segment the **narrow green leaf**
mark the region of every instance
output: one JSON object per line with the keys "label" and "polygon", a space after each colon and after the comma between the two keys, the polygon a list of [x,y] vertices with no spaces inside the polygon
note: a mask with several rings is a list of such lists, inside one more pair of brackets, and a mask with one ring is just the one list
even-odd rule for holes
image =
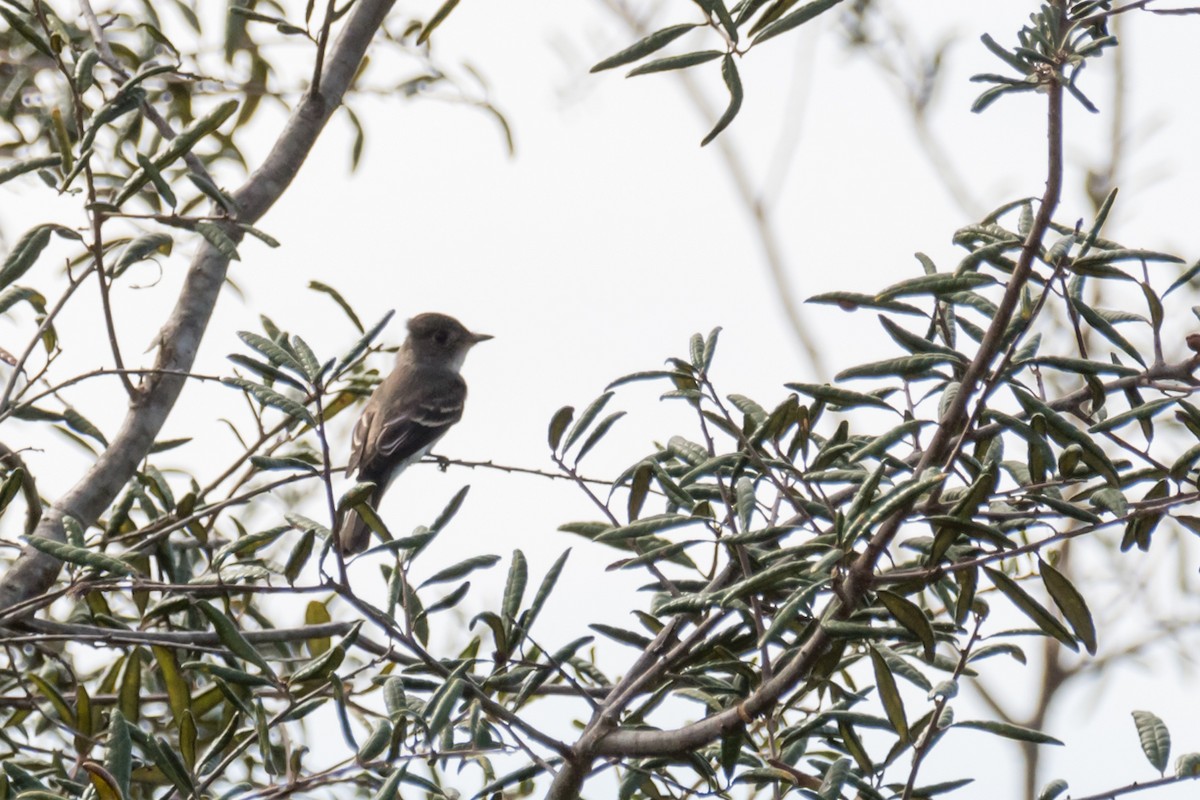
{"label": "narrow green leaf", "polygon": [[687,32],[700,26],[689,23],[670,26],[650,34],[627,48],[608,58],[601,61],[591,68],[590,72],[594,73],[634,62],[664,47]]}
{"label": "narrow green leaf", "polygon": [[1096,630],[1084,597],[1064,575],[1043,560],[1039,559],[1039,571],[1047,591],[1079,640],[1083,643],[1089,654],[1094,655],[1097,647]]}
{"label": "narrow green leaf", "polygon": [[579,439],[597,417],[614,394],[612,391],[606,391],[590,404],[571,428],[567,434],[566,441],[562,448],[564,453]]}
{"label": "narrow green leaf", "polygon": [[1039,603],[1011,578],[999,571],[984,566],[984,570],[995,587],[1002,593],[1043,631],[1074,651],[1079,647],[1070,632]]}
{"label": "narrow green leaf", "polygon": [[514,550],[504,592],[502,606],[502,617],[506,626],[509,626],[516,617],[520,609],[526,587],[528,571],[526,560],[521,550]]}
{"label": "narrow green leaf", "polygon": [[9,166],[0,171],[0,184],[30,172],[59,166],[62,162],[62,156],[56,155],[47,156],[11,162]]}
{"label": "narrow green leaf", "polygon": [[575,463],[577,466],[582,459],[607,433],[614,423],[627,413],[624,411],[617,411],[610,414],[606,417],[596,426],[588,437],[581,446],[575,457]]}
{"label": "narrow green leaf", "polygon": [[130,797],[130,785],[132,769],[132,746],[129,725],[119,709],[115,709],[111,712],[108,730],[106,768],[115,779],[118,788],[126,799]]}
{"label": "narrow green leaf", "polygon": [[330,379],[339,377],[350,365],[354,364],[383,329],[394,315],[395,311],[389,311],[338,360]]}
{"label": "narrow green leaf", "polygon": [[797,392],[828,403],[839,408],[851,408],[861,406],[868,406],[894,410],[880,397],[875,395],[856,392],[827,384],[787,383],[786,387]]}
{"label": "narrow green leaf", "polygon": [[309,289],[326,294],[339,306],[355,327],[361,333],[366,332],[359,318],[350,305],[338,291],[329,285],[319,281],[314,280],[310,280],[308,284]]}
{"label": "narrow green leaf", "polygon": [[446,0],[437,10],[423,28],[417,39],[417,44],[422,45],[427,41],[434,30],[445,20],[458,4],[460,0]]}
{"label": "narrow green leaf", "polygon": [[954,274],[950,273],[938,273],[904,280],[887,287],[876,295],[876,299],[882,301],[892,300],[899,297],[918,296],[937,296],[971,290],[996,283],[995,279],[988,275],[977,273]]}
{"label": "narrow green leaf", "polygon": [[571,552],[568,547],[559,557],[549,569],[540,584],[528,609],[521,615],[519,631],[513,644],[516,645],[532,627],[560,576],[563,568]]}
{"label": "narrow green leaf", "polygon": [[594,537],[594,541],[601,543],[619,542],[644,536],[664,530],[703,521],[691,516],[675,514],[664,514],[645,518],[625,526],[608,528]]}
{"label": "narrow green leaf", "polygon": [[709,133],[704,138],[701,142],[701,147],[706,146],[732,122],[740,109],[743,99],[743,90],[736,64],[732,55],[727,53],[724,57],[722,64],[722,76],[730,95],[730,101],[725,111]]}
{"label": "narrow green leaf", "polygon": [[17,280],[29,270],[50,241],[52,230],[51,226],[39,225],[25,233],[11,249],[3,265],[0,269],[0,288],[6,287]]}
{"label": "narrow green leaf", "polygon": [[962,721],[953,723],[954,727],[980,730],[999,735],[1006,738],[1039,744],[1063,745],[1061,741],[1037,730],[1013,724],[996,721]]}
{"label": "narrow green leaf", "polygon": [[726,54],[722,50],[705,50],[652,60],[633,69],[626,76],[626,78],[647,74],[687,68],[712,61]]}
{"label": "narrow green leaf", "polygon": [[255,397],[261,404],[279,409],[289,416],[312,427],[316,427],[316,420],[308,410],[297,401],[282,394],[268,387],[243,379],[234,377],[221,379],[223,384],[242,389]]}
{"label": "narrow green leaf", "polygon": [[476,570],[489,568],[500,561],[501,557],[497,555],[478,555],[466,559],[439,571],[418,586],[419,589],[429,585],[451,581],[462,577]]}
{"label": "narrow green leaf", "polygon": [[957,363],[958,359],[953,356],[937,353],[920,354],[868,363],[846,369],[835,376],[835,380],[841,381],[860,378],[899,377],[909,380],[938,377],[932,370],[937,366],[949,363]]}
{"label": "narrow green leaf", "polygon": [[869,647],[869,653],[874,669],[877,689],[886,714],[901,742],[908,742],[910,737],[909,728],[902,700],[894,677],[884,657],[873,647]]}
{"label": "narrow green leaf", "polygon": [[897,594],[886,591],[878,591],[877,597],[891,615],[893,619],[908,630],[922,643],[927,661],[934,658],[935,638],[933,627],[925,613],[921,608],[911,601]]}
{"label": "narrow green leaf", "polygon": [[783,16],[771,24],[763,28],[753,40],[753,44],[757,44],[798,27],[835,6],[839,4],[842,0],[812,0],[799,8]]}
{"label": "narrow green leaf", "polygon": [[1164,409],[1176,403],[1176,398],[1169,397],[1161,399],[1150,401],[1120,414],[1115,415],[1090,427],[1089,432],[1100,433],[1114,430],[1132,421],[1149,419]]}
{"label": "narrow green leaf", "polygon": [[222,643],[237,656],[258,666],[266,675],[274,679],[274,673],[267,661],[242,635],[231,620],[222,612],[218,610],[206,601],[198,600],[195,604],[212,625]]}
{"label": "narrow green leaf", "polygon": [[31,536],[28,540],[29,544],[37,549],[63,561],[122,575],[134,575],[136,571],[130,564],[118,558],[99,552],[38,536]]}

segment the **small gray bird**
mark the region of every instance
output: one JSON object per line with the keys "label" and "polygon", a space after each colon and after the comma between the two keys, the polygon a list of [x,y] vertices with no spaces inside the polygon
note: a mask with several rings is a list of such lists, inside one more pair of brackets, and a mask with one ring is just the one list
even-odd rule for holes
{"label": "small gray bird", "polygon": [[[467,353],[475,344],[493,338],[485,334],[472,333],[454,318],[440,313],[423,313],[407,321],[408,336],[399,350],[393,370],[372,393],[355,427],[346,474],[357,472],[358,480],[377,484],[369,503],[376,508],[391,482],[411,464],[419,461],[462,415],[467,387],[459,373]],[[371,530],[355,511],[348,511],[338,527],[337,544],[344,555],[366,550]]]}

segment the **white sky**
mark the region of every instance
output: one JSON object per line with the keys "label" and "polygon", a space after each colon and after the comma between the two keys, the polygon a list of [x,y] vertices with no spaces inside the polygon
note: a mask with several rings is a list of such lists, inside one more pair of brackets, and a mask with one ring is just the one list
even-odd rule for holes
{"label": "white sky", "polygon": [[[359,173],[348,176],[349,126],[336,117],[291,190],[259,225],[284,243],[277,251],[248,242],[230,275],[247,296],[225,295],[210,327],[197,371],[228,373],[224,355],[241,349],[234,331],[256,328],[263,312],[328,356],[357,336],[329,299],[303,289],[311,278],[333,284],[369,323],[393,308],[399,317],[384,336],[393,343],[403,334],[399,319],[427,310],[445,311],[497,338],[473,352],[464,371],[472,391],[465,418],[436,449],[446,456],[547,469],[545,425],[557,406],[584,406],[613,378],[685,352],[689,334],[724,326],[715,374],[724,391],[750,395],[769,408],[785,397],[784,382],[816,379],[791,339],[753,237],[715,149],[696,146],[713,120],[697,118],[670,75],[623,80],[621,70],[590,77],[585,69],[631,41],[597,3],[463,3],[435,36],[439,57],[448,64],[465,57],[484,73],[514,129],[518,155],[508,160],[495,124],[478,110],[432,102],[362,97],[351,102],[369,132]],[[762,182],[786,123],[799,131],[775,213],[799,299],[834,288],[866,292],[919,273],[912,252],[925,251],[945,270],[960,258],[949,237],[972,218],[957,210],[918,149],[899,96],[874,65],[843,48],[828,19],[799,35],[781,37],[744,60],[745,106],[727,133]],[[613,553],[554,531],[562,521],[597,518],[583,497],[566,484],[494,472],[416,468],[394,487],[383,508],[394,532],[429,522],[464,481],[474,485],[466,507],[418,568],[424,575],[477,551],[506,556],[491,581],[476,578],[466,617],[485,606],[485,592],[498,592],[513,547],[528,555],[533,586],[566,545],[575,548],[541,636],[558,645],[582,634],[575,615],[633,628],[627,609],[649,599],[631,592],[642,580],[602,571]],[[1195,65],[1174,54],[1191,52],[1197,22],[1133,14],[1124,30],[1130,63],[1129,152],[1110,236],[1131,244],[1198,257]],[[949,157],[985,208],[1042,191],[1043,119],[1040,96],[1005,98],[981,116],[967,110],[979,88],[969,75],[1003,68],[977,41],[984,30],[1009,43],[1033,3],[929,0],[902,9],[924,45],[962,34],[948,54],[933,126]],[[1070,746],[1045,751],[1046,777],[1064,777],[1077,795],[1156,777],[1140,755],[1129,710],[1143,708],[1160,714],[1173,731],[1177,753],[1200,749],[1199,703],[1188,677],[1159,659],[1111,674],[1103,687],[1074,688],[1047,727]],[[677,431],[695,438],[685,418],[655,402],[655,390],[638,386],[621,393],[610,406],[632,411],[586,462],[588,474],[613,475]],[[963,796],[1015,797],[1017,779],[1012,750],[982,733],[953,733],[922,770],[922,784],[974,772],[980,782]],[[874,357],[885,342],[873,317],[808,306],[806,318],[822,343],[831,372]],[[1069,168],[1061,221],[1089,215],[1080,175],[1105,152],[1108,121],[1073,107],[1067,117]],[[190,389],[162,436],[200,435],[204,440],[177,451],[182,459],[204,459],[230,437],[212,418],[229,391],[207,386]],[[137,357],[163,318],[184,263],[176,253],[158,290],[123,293],[125,351]],[[33,184],[0,186],[0,227],[9,242],[47,212],[25,198]],[[48,495],[69,485],[85,461],[79,454],[49,452],[28,458]],[[93,321],[62,333],[82,365],[102,364]],[[1013,698],[1030,695],[1033,672],[986,661]],[[282,117],[267,107],[256,130],[241,139],[248,153],[262,153]],[[1108,67],[1102,60],[1080,82],[1102,111],[1108,108]],[[715,62],[699,72],[718,109],[725,102]],[[983,716],[968,692],[956,703],[959,719]],[[4,347],[28,328],[0,321]],[[110,432],[123,408],[92,415]],[[1155,800],[1192,796],[1187,786],[1153,793]],[[668,23],[687,13],[688,3],[673,3],[665,13]],[[925,713],[921,698],[911,696],[909,716]]]}

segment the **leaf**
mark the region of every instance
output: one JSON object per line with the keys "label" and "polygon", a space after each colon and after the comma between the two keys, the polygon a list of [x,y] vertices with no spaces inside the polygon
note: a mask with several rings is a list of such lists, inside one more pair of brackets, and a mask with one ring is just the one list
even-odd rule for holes
{"label": "leaf", "polygon": [[114,709],[110,716],[107,740],[107,758],[105,764],[107,770],[114,778],[117,786],[123,797],[129,798],[132,763],[132,750],[129,726],[119,709]]}
{"label": "leaf", "polygon": [[516,617],[523,599],[527,581],[528,570],[526,560],[523,553],[518,549],[513,552],[510,568],[506,581],[502,606],[502,618],[506,625],[510,624]]}
{"label": "leaf", "polygon": [[191,691],[179,669],[178,661],[173,650],[164,646],[152,645],[151,650],[158,666],[160,674],[167,690],[168,703],[177,726],[182,726],[185,714],[189,711],[191,704]]}
{"label": "leaf", "polygon": [[[332,618],[325,603],[313,599],[307,605],[305,611],[305,624],[311,626],[327,624]],[[330,636],[305,639],[305,643],[311,656],[318,656],[330,649],[331,643]]]}
{"label": "leaf", "polygon": [[398,796],[398,790],[401,780],[407,775],[408,764],[406,763],[398,767],[394,768],[380,786],[379,790],[371,797],[371,800],[397,800]]}
{"label": "leaf", "polygon": [[1071,633],[1038,602],[1033,598],[1010,577],[992,568],[984,567],[984,570],[995,587],[1001,592],[1043,631],[1073,650],[1077,650],[1078,646]]}
{"label": "leaf", "polygon": [[916,296],[937,296],[970,290],[996,283],[995,279],[988,275],[977,273],[954,274],[950,273],[938,273],[904,280],[890,286],[877,294],[876,299],[882,301],[892,300],[899,297]]}
{"label": "leaf", "polygon": [[1144,367],[1146,365],[1144,359],[1134,346],[1119,333],[1112,324],[1094,309],[1073,297],[1069,297],[1071,306],[1076,309],[1092,328]]}
{"label": "leaf", "polygon": [[334,369],[331,379],[340,376],[342,372],[357,360],[388,323],[394,314],[394,310],[388,312],[341,357]]}
{"label": "leaf", "polygon": [[123,250],[121,255],[111,270],[110,274],[115,277],[120,275],[131,265],[147,259],[154,254],[170,255],[173,244],[173,239],[169,234],[158,232],[140,236],[129,243]]}
{"label": "leaf", "polygon": [[62,162],[62,155],[53,155],[12,162],[7,168],[0,170],[0,184],[1,184],[27,173],[35,171],[59,166]]}
{"label": "leaf", "polygon": [[435,29],[445,20],[458,4],[460,0],[445,0],[426,24],[419,35],[416,43],[420,45],[424,44]]}
{"label": "leaf", "polygon": [[841,381],[859,378],[891,377],[895,376],[910,380],[937,377],[932,371],[938,364],[957,363],[958,359],[953,356],[939,353],[926,353],[868,363],[847,369],[835,376],[835,380]]}
{"label": "leaf", "polygon": [[371,761],[381,754],[387,746],[392,736],[393,728],[388,720],[383,718],[359,748],[355,759],[360,765]]}
{"label": "leaf", "polygon": [[52,232],[52,226],[40,225],[26,232],[11,249],[3,265],[0,269],[0,288],[6,287],[26,273],[30,269],[49,242]]}
{"label": "leaf", "polygon": [[601,543],[607,543],[618,542],[637,538],[668,529],[704,521],[688,515],[664,514],[644,518],[628,525],[608,528],[594,537],[594,541]]}
{"label": "leaf", "polygon": [[789,13],[762,29],[753,40],[754,45],[791,30],[803,24],[839,4],[842,0],[812,0],[799,8]]}
{"label": "leaf", "polygon": [[361,333],[365,330],[359,318],[350,305],[339,292],[327,284],[314,280],[310,280],[308,284],[309,289],[323,293],[329,296],[342,310],[350,320],[357,330]]}
{"label": "leaf", "polygon": [[423,588],[428,585],[456,580],[478,569],[486,569],[500,561],[501,557],[497,555],[476,555],[441,570],[420,584],[419,588]]}
{"label": "leaf", "polygon": [[594,73],[637,61],[647,55],[660,49],[689,31],[700,26],[692,23],[671,26],[650,34],[629,47],[598,63],[589,72]]}
{"label": "leaf", "polygon": [[268,387],[240,378],[222,378],[222,384],[242,389],[255,397],[261,404],[279,409],[289,416],[314,428],[318,426],[316,420],[308,410],[297,401],[282,394]]}
{"label": "leaf", "polygon": [[736,64],[732,55],[727,53],[722,63],[722,76],[730,94],[730,101],[725,111],[712,129],[701,142],[701,147],[706,146],[732,122],[740,109],[743,99],[743,91]]}
{"label": "leaf", "polygon": [[926,660],[932,660],[936,643],[933,628],[924,611],[913,602],[897,594],[886,591],[880,591],[876,595],[895,621],[911,632],[923,645]]}
{"label": "leaf", "polygon": [[997,43],[990,35],[985,33],[981,36],[981,40],[987,49],[1014,69],[1023,74],[1030,71],[1030,65],[1023,61],[1017,56],[1010,53]]}
{"label": "leaf", "polygon": [[515,647],[532,627],[550,594],[557,582],[568,557],[571,551],[568,547],[559,557],[549,569],[540,584],[528,609],[521,615],[518,634],[514,636],[513,644]]}
{"label": "leaf", "polygon": [[626,411],[618,411],[609,415],[599,423],[588,437],[580,448],[575,457],[575,463],[577,466],[582,459],[603,437],[617,420],[625,415]]}
{"label": "leaf", "polygon": [[1079,640],[1083,643],[1089,654],[1095,655],[1097,647],[1096,630],[1084,597],[1064,575],[1044,561],[1039,559],[1039,571],[1047,591]]}
{"label": "leaf", "polygon": [[908,742],[910,738],[909,728],[902,701],[896,682],[888,665],[883,656],[873,647],[869,647],[869,654],[873,665],[877,688],[886,714],[901,742]]}
{"label": "leaf", "polygon": [[1165,772],[1169,758],[1171,746],[1170,734],[1166,726],[1160,718],[1148,711],[1135,710],[1131,712],[1138,734],[1142,749],[1151,765],[1161,773]]}
{"label": "leaf", "polygon": [[266,675],[273,679],[274,674],[270,666],[263,656],[247,641],[229,618],[206,601],[200,600],[195,604],[212,625],[222,643],[237,656],[258,666]]}
{"label": "leaf", "polygon": [[1006,738],[1038,744],[1064,745],[1062,741],[1034,729],[1008,723],[996,721],[961,721],[953,723],[953,727],[981,730],[999,735]]}
{"label": "leaf", "polygon": [[626,78],[642,75],[686,68],[709,62],[725,55],[725,51],[715,50],[705,50],[653,60],[639,66],[627,73]]}
{"label": "leaf", "polygon": [[552,452],[556,452],[561,441],[563,434],[573,418],[574,410],[573,406],[564,406],[555,413],[550,422],[548,428],[548,442],[551,448]]}
{"label": "leaf", "polygon": [[1068,783],[1061,779],[1054,779],[1044,786],[1037,796],[1037,800],[1053,800],[1068,789]]}
{"label": "leaf", "polygon": [[592,423],[615,393],[611,391],[606,391],[590,404],[571,428],[567,435],[565,443],[562,448],[564,453],[577,441]]}
{"label": "leaf", "polygon": [[849,775],[851,764],[850,758],[839,758],[828,767],[818,792],[821,800],[836,800],[841,797],[841,789]]}
{"label": "leaf", "polygon": [[873,295],[841,291],[824,293],[808,298],[807,303],[837,305],[844,311],[855,311],[861,308],[886,310],[921,317],[927,316],[922,310],[915,306],[895,301],[880,301]]}
{"label": "leaf", "polygon": [[1176,398],[1167,397],[1162,399],[1150,401],[1120,414],[1115,415],[1090,427],[1089,432],[1100,433],[1114,430],[1134,420],[1147,420],[1166,408],[1176,403]]}
{"label": "leaf", "polygon": [[116,778],[110,772],[94,762],[86,761],[80,765],[87,773],[98,800],[125,800]]}
{"label": "leaf", "polygon": [[0,7],[0,15],[8,22],[10,27],[38,51],[51,60],[55,59],[55,54],[42,36],[38,32],[16,13],[6,8]]}
{"label": "leaf", "polygon": [[1051,435],[1061,444],[1073,443],[1079,445],[1088,464],[1107,479],[1110,484],[1116,485],[1118,481],[1116,469],[1108,457],[1092,438],[1074,426],[1061,415],[1032,394],[1013,385],[1012,390],[1027,414],[1032,415],[1039,412],[1049,425]]}
{"label": "leaf", "polygon": [[30,545],[39,550],[63,561],[123,575],[133,575],[137,572],[130,564],[118,558],[96,551],[39,536],[31,536],[28,540]]}
{"label": "leaf", "polygon": [[851,408],[859,406],[869,406],[892,410],[891,406],[878,396],[849,390],[827,384],[787,383],[786,388],[828,403],[841,408]]}
{"label": "leaf", "polygon": [[204,221],[194,222],[194,228],[211,246],[228,259],[235,261],[241,260],[238,253],[236,242],[216,223]]}

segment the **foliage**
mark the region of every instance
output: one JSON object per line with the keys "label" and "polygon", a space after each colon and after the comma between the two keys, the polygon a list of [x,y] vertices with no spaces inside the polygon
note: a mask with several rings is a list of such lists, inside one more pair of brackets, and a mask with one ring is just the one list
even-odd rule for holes
{"label": "foliage", "polygon": [[[562,525],[590,554],[617,551],[611,569],[645,573],[651,595],[634,629],[598,624],[565,633],[539,627],[571,551],[534,576],[523,553],[472,555],[415,585],[415,566],[468,498],[462,490],[430,524],[399,536],[365,506],[363,486],[337,497],[326,424],[372,388],[383,320],[368,329],[336,289],[316,283],[363,332],[349,352],[327,355],[266,318],[220,377],[251,409],[228,465],[211,484],[169,474],[160,459],[180,442],[157,441],[142,409],[175,402],[166,386],[196,310],[186,301],[165,331],[153,369],[127,370],[106,298],[137,263],[170,255],[177,235],[203,239],[188,279],[219,284],[245,233],[273,242],[252,226],[271,200],[254,178],[230,192],[212,174],[244,160],[234,141],[275,69],[252,35],[258,25],[311,43],[314,71],[292,119],[328,114],[350,84],[387,5],[363,0],[293,19],[273,3],[235,4],[225,30],[224,60],[250,65],[242,103],[206,97],[190,72],[209,62],[199,53],[183,56],[148,3],[145,17],[84,15],[79,28],[43,2],[4,3],[6,45],[24,56],[5,77],[13,158],[2,176],[78,196],[85,226],[39,225],[15,243],[0,273],[0,305],[30,304],[38,315],[0,400],[0,421],[27,419],[104,448],[96,472],[120,478],[111,496],[43,505],[19,454],[5,449],[0,510],[24,493],[30,542],[0,582],[7,661],[0,669],[0,796],[133,798],[310,794],[322,788],[375,796],[576,796],[613,765],[622,798],[747,793],[817,797],[933,797],[970,783],[923,784],[919,769],[943,739],[974,730],[1035,744],[1059,744],[1049,733],[986,719],[956,719],[954,697],[985,658],[1026,660],[1021,643],[1036,635],[1094,654],[1099,635],[1085,596],[1055,564],[1063,542],[1119,536],[1122,551],[1158,547],[1164,521],[1194,530],[1200,411],[1192,402],[1200,344],[1172,340],[1168,326],[1200,266],[1103,237],[1115,192],[1087,225],[1059,223],[1064,96],[1091,105],[1076,83],[1083,65],[1112,45],[1109,2],[1046,3],[1010,48],[983,41],[1019,77],[987,76],[977,111],[1001,95],[1036,90],[1044,95],[1050,151],[1045,195],[1015,200],[955,234],[963,259],[943,268],[919,254],[917,274],[870,295],[841,292],[813,299],[876,317],[897,348],[880,361],[846,367],[831,384],[789,383],[786,395],[763,402],[719,388],[719,330],[691,338],[687,354],[617,380],[580,412],[566,406],[550,421],[547,444],[556,467],[595,503],[597,518]],[[666,27],[597,66],[632,65],[702,26],[726,46],[642,63],[638,73],[718,62],[732,102],[709,140],[734,118],[743,95],[735,61],[756,44],[812,20],[838,3],[698,1],[706,22]],[[597,490],[578,467],[625,414],[608,406],[630,382],[654,381],[691,420]],[[83,281],[99,284],[114,368],[46,384],[59,351],[53,324]],[[332,519],[353,505],[376,527],[381,602],[372,602],[329,543]],[[118,375],[131,395],[130,423],[111,438],[62,398],[65,387],[106,374]],[[321,521],[285,511],[264,526],[262,497],[298,483],[322,489],[326,505]],[[70,284],[55,304],[21,280],[41,281],[53,236],[72,246]],[[1133,712],[1139,743],[1155,771],[1167,771],[1171,744],[1165,724],[1148,711]],[[469,598],[486,609],[470,621],[466,643],[443,649],[433,631]],[[1088,287],[1113,284],[1136,293],[1138,310],[1096,308]],[[596,635],[637,654],[620,678],[605,672]],[[394,40],[420,48],[454,8],[454,0]],[[305,625],[280,628],[273,595],[304,603]],[[482,598],[470,579],[483,570],[505,570],[503,593]],[[537,720],[578,717],[579,735],[569,742]],[[1195,778],[1200,757],[1186,754],[1163,782]],[[47,585],[21,583],[27,563],[53,564]],[[169,6],[198,32],[203,24],[188,5]],[[57,87],[43,102],[16,102],[45,84]]]}

